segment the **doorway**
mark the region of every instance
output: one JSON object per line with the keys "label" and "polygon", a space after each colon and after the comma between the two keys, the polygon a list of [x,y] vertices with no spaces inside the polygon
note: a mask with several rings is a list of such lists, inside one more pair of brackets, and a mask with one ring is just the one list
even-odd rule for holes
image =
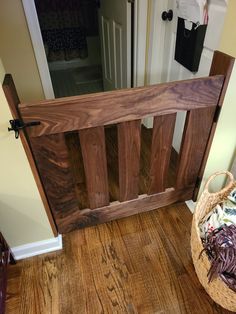
{"label": "doorway", "polygon": [[65,1],[57,0],[52,0],[48,1],[42,0],[35,0],[35,5],[37,13],[49,70],[54,92],[56,98],[67,96],[71,96],[103,91],[101,58],[99,30],[98,23],[98,5],[97,1],[91,0],[82,0],[78,1],[72,0]]}
{"label": "doorway", "polygon": [[47,99],[70,96],[80,95],[117,89],[131,87],[131,70],[132,64],[131,60],[133,36],[131,35],[132,11],[133,4],[126,0],[117,0],[113,1],[105,0],[70,0],[66,1],[60,0],[54,0],[50,1],[44,0],[23,0],[23,4],[35,53],[45,95]]}

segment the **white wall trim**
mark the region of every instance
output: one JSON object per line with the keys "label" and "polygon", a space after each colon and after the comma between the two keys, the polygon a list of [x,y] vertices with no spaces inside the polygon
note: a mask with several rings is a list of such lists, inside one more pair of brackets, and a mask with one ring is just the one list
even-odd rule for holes
{"label": "white wall trim", "polygon": [[13,254],[16,260],[19,260],[38,255],[55,251],[62,249],[63,246],[62,241],[62,236],[58,234],[58,237],[47,239],[48,240],[39,241],[11,248]]}
{"label": "white wall trim", "polygon": [[44,93],[46,99],[51,99],[55,98],[51,79],[44,47],[43,41],[40,28],[36,9],[35,5],[34,0],[22,0],[22,2],[27,22],[35,55],[36,60],[38,67],[39,73],[41,80]]}
{"label": "white wall trim", "polygon": [[135,0],[134,27],[134,66],[133,73],[134,87],[143,86],[144,86],[145,72],[146,50],[146,43],[147,21],[147,14],[148,0],[137,0],[136,2]]}
{"label": "white wall trim", "polygon": [[[126,36],[127,50],[127,56],[126,60],[127,64],[127,85],[123,87],[131,88],[131,74],[132,76],[131,69],[131,32],[131,28],[132,30],[131,23],[131,4],[130,2],[129,4],[127,0],[127,16],[126,15],[127,23],[127,32]],[[123,84],[123,82],[120,83]],[[122,59],[121,60],[122,62]]]}
{"label": "white wall trim", "polygon": [[191,212],[194,213],[196,205],[196,201],[195,203],[193,200],[189,200],[185,202],[185,203]]}
{"label": "white wall trim", "polygon": [[[145,84],[146,69],[147,39],[147,30],[148,8],[148,4],[150,0],[136,0],[134,10],[135,10],[134,15],[134,58],[133,77],[134,87],[144,86]],[[149,128],[151,124],[150,123],[150,118],[146,118],[142,121],[144,125]]]}
{"label": "white wall trim", "polygon": [[168,1],[158,1],[152,0],[152,9],[150,19],[149,47],[147,54],[148,54],[147,75],[147,84],[155,84],[162,83],[162,69],[164,65],[163,62],[164,53],[165,33],[166,27],[168,22],[163,22],[161,18],[161,13],[168,10]]}

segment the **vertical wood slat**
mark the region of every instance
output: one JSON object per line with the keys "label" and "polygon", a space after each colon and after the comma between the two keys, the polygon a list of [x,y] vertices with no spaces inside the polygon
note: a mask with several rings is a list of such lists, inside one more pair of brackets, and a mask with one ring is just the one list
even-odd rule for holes
{"label": "vertical wood slat", "polygon": [[[21,130],[20,134],[20,138],[33,174],[36,184],[46,212],[49,222],[53,232],[54,236],[58,235],[57,227],[56,227],[48,201],[45,190],[42,184],[42,182],[35,163],[35,159],[32,153],[31,146],[27,138],[27,134],[26,134],[25,130]],[[20,119],[21,117],[18,108],[20,101],[16,89],[12,76],[10,74],[6,74],[2,86],[11,112],[14,119]]]}
{"label": "vertical wood slat", "polygon": [[[236,60],[232,57],[219,51],[215,51],[214,54],[213,58],[210,72],[209,76],[218,75],[224,75],[225,77],[220,96],[217,106],[222,107],[227,88],[231,75],[235,61]],[[211,130],[209,138],[207,145],[201,165],[198,175],[199,178],[202,179],[205,167],[210,150],[214,135],[216,129],[217,121],[214,121],[212,127],[211,125]],[[196,201],[200,188],[200,183],[199,185],[195,187],[193,195],[193,200]]]}
{"label": "vertical wood slat", "polygon": [[140,157],[141,135],[141,120],[134,120],[136,121],[125,122],[118,124],[118,140],[119,178],[119,196],[120,201],[125,201],[137,198],[138,194],[139,186],[138,187],[139,179]]}
{"label": "vertical wood slat", "polygon": [[159,116],[155,116],[154,120],[151,151],[150,172],[149,177],[150,175],[150,184],[148,194],[153,194],[165,191],[168,172],[172,148],[172,143],[176,118],[176,114],[168,114],[170,115]]}
{"label": "vertical wood slat", "polygon": [[94,127],[96,128],[87,129],[79,131],[79,136],[80,140],[85,172],[88,195],[90,207],[92,209],[105,206],[109,204],[108,176],[107,171],[107,164],[105,142],[105,136],[104,127]]}
{"label": "vertical wood slat", "polygon": [[215,107],[206,108],[193,110],[188,112],[187,114],[183,136],[182,141],[177,172],[176,188],[178,189],[190,186],[194,186],[199,172],[206,148],[210,133],[215,111]]}
{"label": "vertical wood slat", "polygon": [[117,201],[119,198],[119,177],[118,168],[119,170],[118,163],[118,140],[117,129],[117,125],[111,127],[105,128],[106,145],[107,149],[107,160],[108,174],[109,188],[110,202]]}
{"label": "vertical wood slat", "polygon": [[63,233],[66,226],[60,225],[60,219],[66,217],[79,209],[76,196],[74,182],[72,175],[67,148],[63,132],[58,134],[43,136],[39,138],[31,138],[31,145],[41,176],[42,181],[46,190],[51,209],[56,220],[59,231]]}
{"label": "vertical wood slat", "polygon": [[88,196],[87,193],[85,175],[83,160],[80,144],[78,132],[70,132],[65,134],[65,138],[67,146],[69,156],[69,160],[73,174],[73,178],[74,180],[77,198],[80,209],[85,208],[89,208]]}

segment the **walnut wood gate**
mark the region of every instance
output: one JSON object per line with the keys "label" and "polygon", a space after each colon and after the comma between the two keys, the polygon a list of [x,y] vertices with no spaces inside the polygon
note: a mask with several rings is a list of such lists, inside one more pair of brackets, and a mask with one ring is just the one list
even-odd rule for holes
{"label": "walnut wood gate", "polygon": [[[179,201],[191,199],[196,194],[197,180],[202,175],[215,127],[216,116],[222,103],[234,60],[226,55],[216,52],[214,56],[210,77],[174,82],[146,87],[44,101],[30,104],[19,104],[11,77],[7,76],[3,86],[15,119],[20,118],[25,123],[40,121],[39,125],[25,128],[21,135],[33,156],[33,169],[41,187],[41,195],[45,196],[44,203],[48,201],[51,212],[59,232],[64,233],[78,228],[96,224],[150,210]],[[154,117],[154,124],[152,133],[148,193],[139,195],[138,183],[140,163],[140,145],[141,119],[148,116]],[[109,172],[107,166],[107,153],[104,126],[117,125],[119,189],[119,199],[111,202],[109,198]],[[169,166],[173,134],[175,125],[176,113],[182,110],[187,111],[187,114],[176,173],[176,180],[172,186],[166,186],[166,178]],[[80,208],[80,200],[79,179],[75,177],[75,167],[84,171],[89,205],[87,208]],[[81,158],[75,154],[80,142]],[[73,145],[67,146],[72,139]]]}

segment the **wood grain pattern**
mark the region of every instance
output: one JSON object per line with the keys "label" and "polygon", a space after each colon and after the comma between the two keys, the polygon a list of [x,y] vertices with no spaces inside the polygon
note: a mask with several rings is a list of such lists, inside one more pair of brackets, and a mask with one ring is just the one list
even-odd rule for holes
{"label": "wood grain pattern", "polygon": [[151,195],[141,195],[136,199],[124,202],[114,202],[107,206],[99,208],[93,209],[84,209],[80,211],[75,212],[62,219],[62,223],[64,227],[64,232],[69,232],[76,229],[94,225],[129,216],[139,213],[153,210],[153,209],[162,207],[173,203],[191,199],[193,188],[194,187],[177,190],[172,189],[167,189],[165,192]]}
{"label": "wood grain pattern", "polygon": [[[40,102],[36,104],[20,105],[20,109],[25,122],[38,119],[42,124],[28,129],[28,133],[33,143],[40,143],[39,137],[43,138],[43,142],[47,136],[49,143],[45,142],[44,151],[48,149],[47,154],[52,151],[52,136],[57,134],[62,138],[65,133],[79,132],[89,203],[89,208],[78,211],[74,204],[78,202],[77,197],[83,196],[83,192],[77,190],[77,196],[74,192],[74,187],[83,186],[78,181],[81,172],[82,177],[81,157],[73,152],[76,145],[69,144],[69,156],[65,154],[64,164],[71,165],[74,170],[75,174],[71,179],[70,191],[74,193],[69,195],[71,205],[62,210],[58,225],[62,232],[69,231],[75,228],[95,224],[135,213],[152,209],[155,203],[156,208],[184,198],[191,198],[198,174],[204,161],[204,154],[208,142],[214,114],[222,87],[224,76],[220,75],[212,77],[162,84],[151,86],[76,97],[72,97]],[[116,124],[118,128],[119,200],[123,202],[137,198],[137,203],[113,203],[109,206],[109,195],[107,165],[104,130],[104,126],[108,127],[112,124]],[[171,152],[171,142],[173,135],[175,114],[180,110],[187,110],[188,112],[179,159],[175,189],[164,193]],[[139,176],[140,160],[140,147],[143,142],[140,137],[140,119],[147,116],[155,116],[151,160],[151,166],[148,165],[149,152],[141,154],[141,162],[145,161],[145,171],[141,171],[142,176]],[[145,190],[149,186],[148,194],[153,194],[153,197],[144,196],[138,197],[139,191]],[[112,159],[109,155],[108,161],[109,169],[112,169]],[[59,161],[53,158],[53,167]],[[53,191],[51,203],[55,203]],[[117,188],[112,188],[112,193],[117,192]],[[64,143],[61,151],[66,152]],[[111,177],[115,179],[116,175],[114,171]],[[62,196],[62,205],[64,200],[68,196]],[[42,147],[37,151],[41,154]],[[151,173],[151,180],[147,177]],[[163,192],[159,196],[158,192]],[[43,164],[42,169],[46,168]],[[148,143],[143,146],[147,147]]]}
{"label": "wood grain pattern", "polygon": [[106,147],[107,157],[108,177],[109,193],[110,203],[119,199],[119,171],[118,150],[118,138],[117,125],[113,125],[105,128]]}
{"label": "wood grain pattern", "polygon": [[[235,59],[235,58],[231,56],[219,51],[215,51],[214,54],[209,75],[212,76],[219,75],[223,75],[225,78],[225,80],[229,81],[229,75],[227,74],[231,74]],[[226,89],[224,86],[224,90]],[[222,105],[222,103],[218,105]]]}
{"label": "wood grain pattern", "polygon": [[152,137],[152,128],[147,128],[143,125],[142,124],[141,131],[141,146],[140,161],[140,165],[139,186],[139,194],[147,194],[149,189],[150,181],[149,172],[150,174],[150,166]]}
{"label": "wood grain pattern", "polygon": [[223,82],[224,76],[216,76],[211,77],[167,83],[145,87],[122,90],[74,97],[64,98],[30,104],[22,104],[19,106],[24,122],[28,122],[36,119],[42,123],[38,126],[28,129],[29,136],[33,137],[89,128],[140,119],[149,116],[175,113],[179,110],[188,110],[213,106],[216,105]]}
{"label": "wood grain pattern", "polygon": [[230,314],[230,312],[221,308],[214,303],[201,286],[196,276],[191,258],[190,243],[190,232],[192,215],[184,203],[161,208],[148,213],[144,213],[109,223],[77,231],[63,236],[63,251],[46,254],[20,261],[14,266],[9,267],[8,293],[6,314],[67,314],[119,313],[152,314],[156,313],[181,314]]}
{"label": "wood grain pattern", "polygon": [[176,185],[177,189],[182,188],[189,186],[194,186],[198,175],[205,151],[209,137],[214,116],[215,108],[209,107],[211,108],[206,108],[189,111],[187,114],[185,125],[180,152],[179,163],[177,171],[177,176]]}
{"label": "wood grain pattern", "polygon": [[[106,136],[107,158],[108,169],[110,202],[115,201],[119,199],[119,184],[118,147],[118,143],[117,126],[112,126],[105,129]],[[139,183],[139,195],[148,193],[150,183],[149,181],[150,165],[151,148],[152,140],[152,129],[148,129],[142,124],[141,131],[141,139],[140,160]],[[172,146],[171,155],[171,159],[167,175],[167,187],[173,187],[175,183],[175,178],[177,162],[177,158],[176,157],[177,153],[173,151],[173,147]],[[83,208],[88,208],[88,206],[86,207],[84,206]]]}
{"label": "wood grain pattern", "polygon": [[[225,79],[222,87],[219,99],[217,106],[222,107],[224,100],[224,99],[229,82],[234,64],[235,60],[236,59],[232,57],[219,51],[215,51],[212,62],[211,70],[210,71],[210,75],[224,75]],[[213,139],[215,133],[217,122],[215,121],[212,125],[210,134],[206,149],[204,155],[198,175],[199,178],[202,179],[204,172],[205,167],[210,150]],[[200,185],[196,187],[195,188],[193,196],[193,200],[196,201],[199,193]]]}
{"label": "wood grain pattern", "polygon": [[46,190],[52,212],[56,220],[59,232],[63,232],[63,226],[61,223],[61,219],[66,216],[70,216],[74,212],[79,210],[76,196],[74,183],[69,162],[67,146],[66,145],[64,134],[57,134],[53,135],[43,137],[31,139],[31,145],[44,186]]}
{"label": "wood grain pattern", "polygon": [[[148,194],[149,189],[150,185],[150,169],[151,153],[152,139],[153,129],[149,129],[145,127],[142,124],[141,135],[141,143],[140,164],[139,187],[139,195],[144,194]],[[178,162],[178,155],[174,150],[172,146],[171,151],[171,156],[168,170],[167,174],[166,187],[170,188],[175,186],[176,178],[176,169]]]}
{"label": "wood grain pattern", "polygon": [[150,184],[148,194],[153,194],[165,191],[168,175],[170,160],[172,149],[172,143],[176,118],[176,114],[171,114],[173,115],[158,116],[154,118],[153,132],[152,139],[151,157],[150,174]]}
{"label": "wood grain pattern", "polygon": [[73,174],[73,180],[75,185],[75,189],[78,203],[80,209],[87,208],[89,207],[89,203],[88,199],[86,183],[84,166],[80,142],[78,133],[76,132],[72,132],[70,133],[66,133],[65,136],[66,143],[68,151],[69,158],[69,162],[71,166],[71,171]]}
{"label": "wood grain pattern", "polygon": [[[63,213],[64,217],[70,217],[74,211],[73,204],[78,204],[80,209],[74,209],[78,213],[78,217],[80,217],[79,211],[84,214],[90,206],[89,203],[85,176],[81,150],[78,133],[67,133],[65,137],[64,149],[68,151],[65,156],[66,159],[73,176],[69,175],[70,186],[67,185],[71,192],[75,190],[75,193],[71,194],[71,202],[72,208],[69,206],[64,208]],[[119,199],[118,165],[118,153],[117,132],[116,127],[109,128],[106,129],[106,141],[109,170],[109,179],[110,201],[113,202]],[[142,147],[140,164],[141,170],[139,178],[139,194],[147,194],[148,186],[147,182],[149,173],[149,166],[148,168],[152,136],[152,130],[142,127],[142,140],[143,144],[151,143]],[[55,217],[60,232],[63,233],[71,231],[79,226],[75,223],[68,226],[68,221],[61,218],[56,215]],[[56,143],[40,141],[40,138],[34,138],[33,141],[38,141],[42,143],[43,147],[38,149],[41,151],[50,150],[55,151],[55,148],[50,147]],[[174,182],[175,165],[172,160],[168,174],[168,178],[169,186],[173,186]],[[91,212],[90,219],[90,224],[95,224],[99,222],[95,214]],[[138,208],[138,212],[145,210],[145,202],[141,196],[142,201],[140,209],[136,204]],[[60,207],[60,196],[57,200],[59,209]],[[93,160],[97,166],[97,160],[94,156]],[[116,202],[110,205],[112,210],[114,204],[120,204]],[[157,207],[156,201],[153,201],[154,206]],[[124,208],[129,212],[129,206]],[[136,213],[132,209],[130,214]],[[54,157],[49,160],[53,161],[55,157]],[[100,171],[96,166],[96,171]],[[53,139],[54,136],[48,136]],[[96,145],[99,143],[96,139]],[[82,215],[81,217],[82,221],[84,219]],[[41,140],[45,140],[43,136]],[[86,210],[84,213],[82,208]],[[47,182],[50,186],[50,181]],[[55,187],[57,192],[58,187]],[[92,171],[92,178],[94,174]],[[45,155],[49,156],[49,153]]]}
{"label": "wood grain pattern", "polygon": [[86,182],[90,207],[91,209],[108,205],[109,203],[108,179],[107,168],[104,127],[90,128],[92,129],[80,130],[79,134],[83,159],[86,178]]}
{"label": "wood grain pattern", "polygon": [[141,120],[135,120],[137,121],[125,122],[118,125],[118,141],[119,163],[119,201],[125,201],[139,197],[138,196],[139,184],[140,153],[141,131]]}
{"label": "wood grain pattern", "polygon": [[[41,180],[35,161],[27,135],[25,130],[20,130],[20,139],[24,149],[31,169],[38,189],[41,198],[54,236],[58,234],[56,225],[50,209],[46,194],[43,186]],[[2,87],[6,97],[13,119],[20,119],[21,117],[20,112],[19,114],[18,106],[20,102],[16,89],[12,76],[10,74],[6,74],[4,79]]]}

